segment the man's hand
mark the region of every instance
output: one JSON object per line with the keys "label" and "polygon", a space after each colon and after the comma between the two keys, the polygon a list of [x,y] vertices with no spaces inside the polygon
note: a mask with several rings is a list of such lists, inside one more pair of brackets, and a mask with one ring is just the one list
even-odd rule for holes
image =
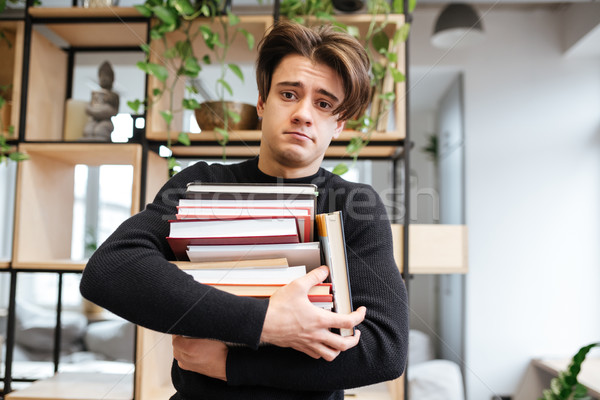
{"label": "man's hand", "polygon": [[227,346],[222,342],[209,339],[204,339],[190,338],[179,336],[172,336],[173,351],[173,355],[181,369],[192,371],[210,377],[226,381],[226,362],[228,351]]}
{"label": "man's hand", "polygon": [[324,281],[329,273],[327,267],[321,266],[302,277],[281,288],[271,296],[265,319],[261,336],[261,341],[282,347],[289,347],[302,352],[314,358],[323,358],[328,361],[334,360],[341,352],[357,345],[360,338],[360,333],[357,329],[354,336],[343,337],[328,330],[332,328],[352,328],[364,320],[367,308],[361,307],[349,315],[342,315],[318,308],[311,303],[308,298],[308,292],[311,287]]}

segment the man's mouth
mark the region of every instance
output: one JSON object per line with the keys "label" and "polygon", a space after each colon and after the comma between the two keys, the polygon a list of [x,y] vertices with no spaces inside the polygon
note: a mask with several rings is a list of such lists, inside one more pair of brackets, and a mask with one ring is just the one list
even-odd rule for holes
{"label": "man's mouth", "polygon": [[286,131],[285,134],[287,135],[291,135],[299,139],[300,140],[312,140],[312,138],[308,135],[302,132],[296,131]]}

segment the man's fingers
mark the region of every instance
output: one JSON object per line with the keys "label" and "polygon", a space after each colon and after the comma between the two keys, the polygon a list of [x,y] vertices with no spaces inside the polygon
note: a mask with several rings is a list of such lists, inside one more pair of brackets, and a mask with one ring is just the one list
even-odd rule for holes
{"label": "man's fingers", "polygon": [[307,292],[311,287],[323,282],[327,277],[329,273],[327,266],[321,266],[314,269],[308,273],[304,276],[297,279],[294,282],[302,287]]}
{"label": "man's fingers", "polygon": [[350,329],[361,323],[364,319],[366,315],[366,307],[362,306],[356,310],[349,314],[342,314],[332,313],[328,314],[328,321],[326,321],[326,325],[331,328]]}

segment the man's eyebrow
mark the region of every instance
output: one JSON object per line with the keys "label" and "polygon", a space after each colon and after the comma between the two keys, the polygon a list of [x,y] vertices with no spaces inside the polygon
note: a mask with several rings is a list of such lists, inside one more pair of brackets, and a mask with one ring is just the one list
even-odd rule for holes
{"label": "man's eyebrow", "polygon": [[[276,86],[288,86],[304,88],[304,84],[302,82],[296,81],[283,81],[277,83]],[[318,89],[318,91],[317,92],[328,97],[334,102],[339,103],[340,99],[332,93],[324,89]]]}

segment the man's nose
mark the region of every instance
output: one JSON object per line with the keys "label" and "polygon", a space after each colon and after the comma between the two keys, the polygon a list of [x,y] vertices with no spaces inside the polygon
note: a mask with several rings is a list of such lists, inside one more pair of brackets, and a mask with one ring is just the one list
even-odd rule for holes
{"label": "man's nose", "polygon": [[312,125],[312,109],[311,105],[310,100],[304,99],[300,99],[296,104],[292,117],[292,122],[299,124],[304,124],[308,126]]}

